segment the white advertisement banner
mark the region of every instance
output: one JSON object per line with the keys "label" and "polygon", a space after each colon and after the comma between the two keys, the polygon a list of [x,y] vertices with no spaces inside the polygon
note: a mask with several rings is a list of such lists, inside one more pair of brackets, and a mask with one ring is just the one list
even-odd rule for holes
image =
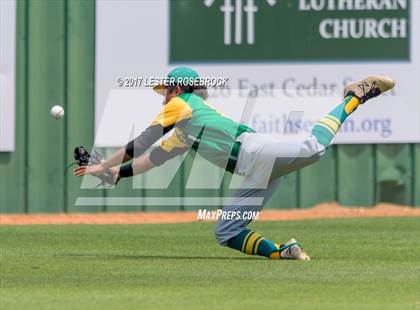
{"label": "white advertisement banner", "polygon": [[[346,122],[335,139],[335,143],[397,143],[420,142],[420,51],[420,1],[359,1],[329,1],[321,7],[321,1],[248,1],[246,6],[240,1],[213,0],[185,1],[142,0],[138,1],[97,1],[96,10],[96,146],[121,146],[149,125],[161,108],[162,97],[146,86],[146,80],[164,76],[172,69],[179,65],[192,67],[203,77],[228,77],[228,87],[209,90],[209,102],[229,117],[244,121],[244,110],[251,94],[258,97],[245,122],[259,132],[270,133],[279,137],[294,139],[310,131],[312,124],[340,102],[344,86],[349,82],[371,75],[388,75],[396,81],[396,87],[386,95],[368,102],[357,110]],[[297,20],[308,18],[308,24],[295,30],[293,20],[283,24],[282,29],[273,27],[267,31],[271,21],[279,23],[278,16],[291,16]],[[302,37],[292,37],[283,29],[289,29]],[[337,18],[348,10],[349,19]],[[208,17],[215,18],[211,24],[207,22]],[[300,115],[296,120],[290,115]]]}
{"label": "white advertisement banner", "polygon": [[16,38],[16,0],[11,0],[9,1],[0,1],[0,152],[3,151],[9,152],[14,151],[15,147],[15,72]]}

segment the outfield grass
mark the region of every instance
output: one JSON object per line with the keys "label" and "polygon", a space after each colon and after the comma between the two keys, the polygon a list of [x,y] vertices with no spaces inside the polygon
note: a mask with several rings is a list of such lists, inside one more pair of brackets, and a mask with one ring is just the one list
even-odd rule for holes
{"label": "outfield grass", "polygon": [[282,241],[290,237],[298,238],[313,258],[311,262],[281,261],[271,261],[264,258],[250,257],[217,245],[213,237],[213,223],[203,223],[159,225],[130,225],[94,226],[85,225],[0,227],[1,239],[1,280],[0,309],[87,309],[206,308],[275,309],[420,309],[420,218],[386,218],[380,219],[312,220],[289,222],[273,222],[257,223],[252,226],[268,237]]}

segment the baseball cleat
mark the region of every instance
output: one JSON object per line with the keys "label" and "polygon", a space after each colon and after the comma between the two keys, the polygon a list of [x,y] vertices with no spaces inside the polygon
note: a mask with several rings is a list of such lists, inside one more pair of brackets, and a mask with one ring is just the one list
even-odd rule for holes
{"label": "baseball cleat", "polygon": [[306,260],[310,260],[310,257],[305,253],[296,240],[292,238],[285,244],[281,246],[279,250],[281,259],[287,259]]}
{"label": "baseball cleat", "polygon": [[355,96],[360,99],[360,103],[363,103],[370,99],[378,96],[390,90],[395,86],[395,82],[391,78],[384,76],[371,76],[357,82],[353,82],[345,86],[344,91],[344,97],[351,95]]}

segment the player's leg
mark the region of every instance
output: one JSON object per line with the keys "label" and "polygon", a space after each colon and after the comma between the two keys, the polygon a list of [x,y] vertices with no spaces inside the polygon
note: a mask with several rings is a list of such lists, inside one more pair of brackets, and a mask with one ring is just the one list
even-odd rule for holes
{"label": "player's leg", "polygon": [[[215,231],[217,240],[220,244],[242,252],[249,255],[257,255],[266,257],[272,259],[293,259],[308,260],[309,258],[294,238],[283,244],[279,244],[264,238],[260,233],[250,230],[247,226],[252,220],[241,218],[238,219],[219,219],[216,224]],[[270,183],[266,189],[256,188],[241,189],[237,191],[235,197],[230,205],[223,208],[225,212],[252,212],[260,211],[264,204],[268,202],[280,183],[280,178]],[[252,199],[254,199],[253,203],[247,203]]]}
{"label": "player's leg", "polygon": [[317,161],[325,153],[325,149],[331,145],[336,134],[345,120],[362,104],[368,100],[378,96],[394,87],[394,83],[390,78],[381,76],[373,76],[357,82],[347,85],[344,90],[344,100],[330,112],[318,121],[314,126],[311,133],[305,141],[293,144],[275,143],[264,147],[263,152],[267,158],[271,157],[275,157],[272,171],[271,180],[275,179],[291,172],[302,168]]}
{"label": "player's leg", "polygon": [[355,111],[360,104],[360,100],[355,96],[349,95],[335,108],[316,123],[311,131],[312,135],[316,137],[317,141],[321,144],[326,147],[331,146],[333,139],[343,123],[351,113]]}
{"label": "player's leg", "polygon": [[[267,136],[257,134],[241,135],[243,139],[238,161],[238,165],[246,168],[243,172],[247,177],[244,188],[240,190],[232,204],[223,209],[228,211],[247,210],[251,211],[260,210],[264,204],[270,199],[280,181],[279,177],[308,165],[316,161],[325,153],[325,149],[329,146],[341,125],[345,120],[360,104],[389,90],[394,86],[394,82],[389,78],[379,76],[370,78],[348,85],[345,89],[345,100],[319,121],[314,127],[310,136],[303,142],[296,143],[274,142]],[[303,259],[307,257],[295,240],[291,240],[282,246],[265,239],[258,233],[248,229],[249,220],[239,219],[241,220],[220,220],[216,225],[216,235],[219,243],[248,254],[265,256],[274,259],[278,259],[290,255],[294,258]],[[263,203],[256,205],[244,206],[243,200],[251,197],[263,197]]]}
{"label": "player's leg", "polygon": [[[240,150],[236,167],[236,173],[245,178],[240,182],[232,182],[231,186],[238,189],[233,200],[230,204],[224,207],[222,211],[229,212],[251,212],[260,211],[269,200],[281,182],[280,178],[275,180],[269,181],[273,168],[274,158],[271,153],[265,151],[266,148],[276,143],[276,139],[269,135],[254,133],[249,134],[242,134],[238,139],[241,143],[241,150]],[[251,220],[242,218],[230,220],[220,218],[216,225],[216,236],[217,240],[220,244],[250,255],[258,255],[267,257],[271,259],[289,258],[300,259],[310,259],[293,238],[284,244],[280,244],[266,239],[260,234],[247,228]],[[290,149],[289,143],[284,149]],[[237,188],[234,183],[239,184]],[[301,148],[294,148],[298,150]]]}
{"label": "player's leg", "polygon": [[376,97],[385,92],[393,88],[395,84],[393,80],[387,77],[381,76],[372,76],[346,86],[344,90],[344,101],[324,117],[317,122],[312,131],[312,134],[317,138],[318,142],[327,147],[331,145],[333,139],[341,126],[348,116],[354,112],[358,107],[361,104],[372,98]]}

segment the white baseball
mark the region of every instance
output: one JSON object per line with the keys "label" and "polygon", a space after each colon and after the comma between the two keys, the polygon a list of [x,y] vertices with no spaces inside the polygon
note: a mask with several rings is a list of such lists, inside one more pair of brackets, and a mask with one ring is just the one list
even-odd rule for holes
{"label": "white baseball", "polygon": [[56,119],[62,119],[64,116],[64,111],[63,107],[59,106],[60,105],[56,105],[52,107],[50,111],[51,116],[55,118]]}

